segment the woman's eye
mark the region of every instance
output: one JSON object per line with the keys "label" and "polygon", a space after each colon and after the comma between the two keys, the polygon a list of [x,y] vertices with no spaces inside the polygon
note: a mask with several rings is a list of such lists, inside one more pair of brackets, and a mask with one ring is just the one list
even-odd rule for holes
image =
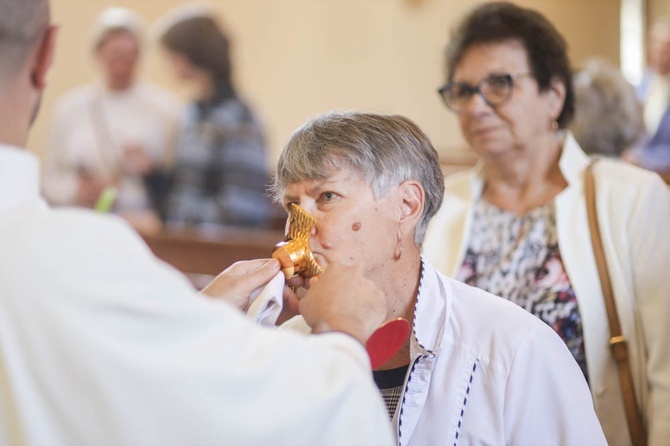
{"label": "woman's eye", "polygon": [[337,195],[335,193],[331,192],[323,192],[325,193],[321,194],[321,201],[331,201],[336,198]]}

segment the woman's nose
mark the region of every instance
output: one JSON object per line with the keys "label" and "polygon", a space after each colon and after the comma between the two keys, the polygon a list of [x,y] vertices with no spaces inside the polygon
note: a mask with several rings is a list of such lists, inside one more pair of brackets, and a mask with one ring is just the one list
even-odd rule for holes
{"label": "woman's nose", "polygon": [[490,110],[490,105],[486,101],[483,96],[480,92],[475,92],[470,96],[464,104],[463,110],[462,114],[467,114],[473,116],[486,111]]}

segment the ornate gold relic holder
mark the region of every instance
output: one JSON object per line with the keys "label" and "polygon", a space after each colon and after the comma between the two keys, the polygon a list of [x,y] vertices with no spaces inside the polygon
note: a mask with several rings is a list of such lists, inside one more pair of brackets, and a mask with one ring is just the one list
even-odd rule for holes
{"label": "ornate gold relic holder", "polygon": [[[289,207],[289,223],[284,241],[278,243],[273,250],[272,257],[279,260],[283,272],[287,280],[297,275],[301,275],[305,279],[321,275],[324,269],[315,261],[309,246],[309,238],[317,220],[298,205],[291,203]],[[397,318],[385,322],[377,328],[365,344],[371,363],[372,368],[376,369],[392,358],[400,349],[409,335],[410,329],[408,321],[403,318]]]}
{"label": "ornate gold relic holder", "polygon": [[272,257],[280,261],[282,270],[287,280],[297,275],[301,275],[306,279],[323,274],[323,270],[314,258],[309,246],[309,240],[312,229],[316,222],[313,216],[297,205],[292,202],[289,206],[289,224],[284,241],[277,244],[273,250]]}

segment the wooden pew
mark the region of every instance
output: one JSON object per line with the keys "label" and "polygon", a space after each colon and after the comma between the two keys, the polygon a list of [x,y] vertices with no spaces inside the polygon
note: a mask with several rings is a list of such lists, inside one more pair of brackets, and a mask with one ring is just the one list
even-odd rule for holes
{"label": "wooden pew", "polygon": [[140,234],[156,256],[183,272],[199,287],[203,286],[207,281],[238,260],[247,260],[261,258],[269,258],[276,243],[283,240],[284,236],[283,231],[273,230],[248,229],[236,227],[228,227],[215,230],[199,231],[191,229],[165,229],[155,232],[145,232]]}

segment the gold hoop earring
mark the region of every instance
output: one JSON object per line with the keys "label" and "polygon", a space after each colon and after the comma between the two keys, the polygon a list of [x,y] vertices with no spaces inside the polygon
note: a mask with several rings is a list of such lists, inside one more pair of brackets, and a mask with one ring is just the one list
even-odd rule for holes
{"label": "gold hoop earring", "polygon": [[559,127],[557,120],[553,120],[550,126],[551,130],[556,131],[558,131]]}

